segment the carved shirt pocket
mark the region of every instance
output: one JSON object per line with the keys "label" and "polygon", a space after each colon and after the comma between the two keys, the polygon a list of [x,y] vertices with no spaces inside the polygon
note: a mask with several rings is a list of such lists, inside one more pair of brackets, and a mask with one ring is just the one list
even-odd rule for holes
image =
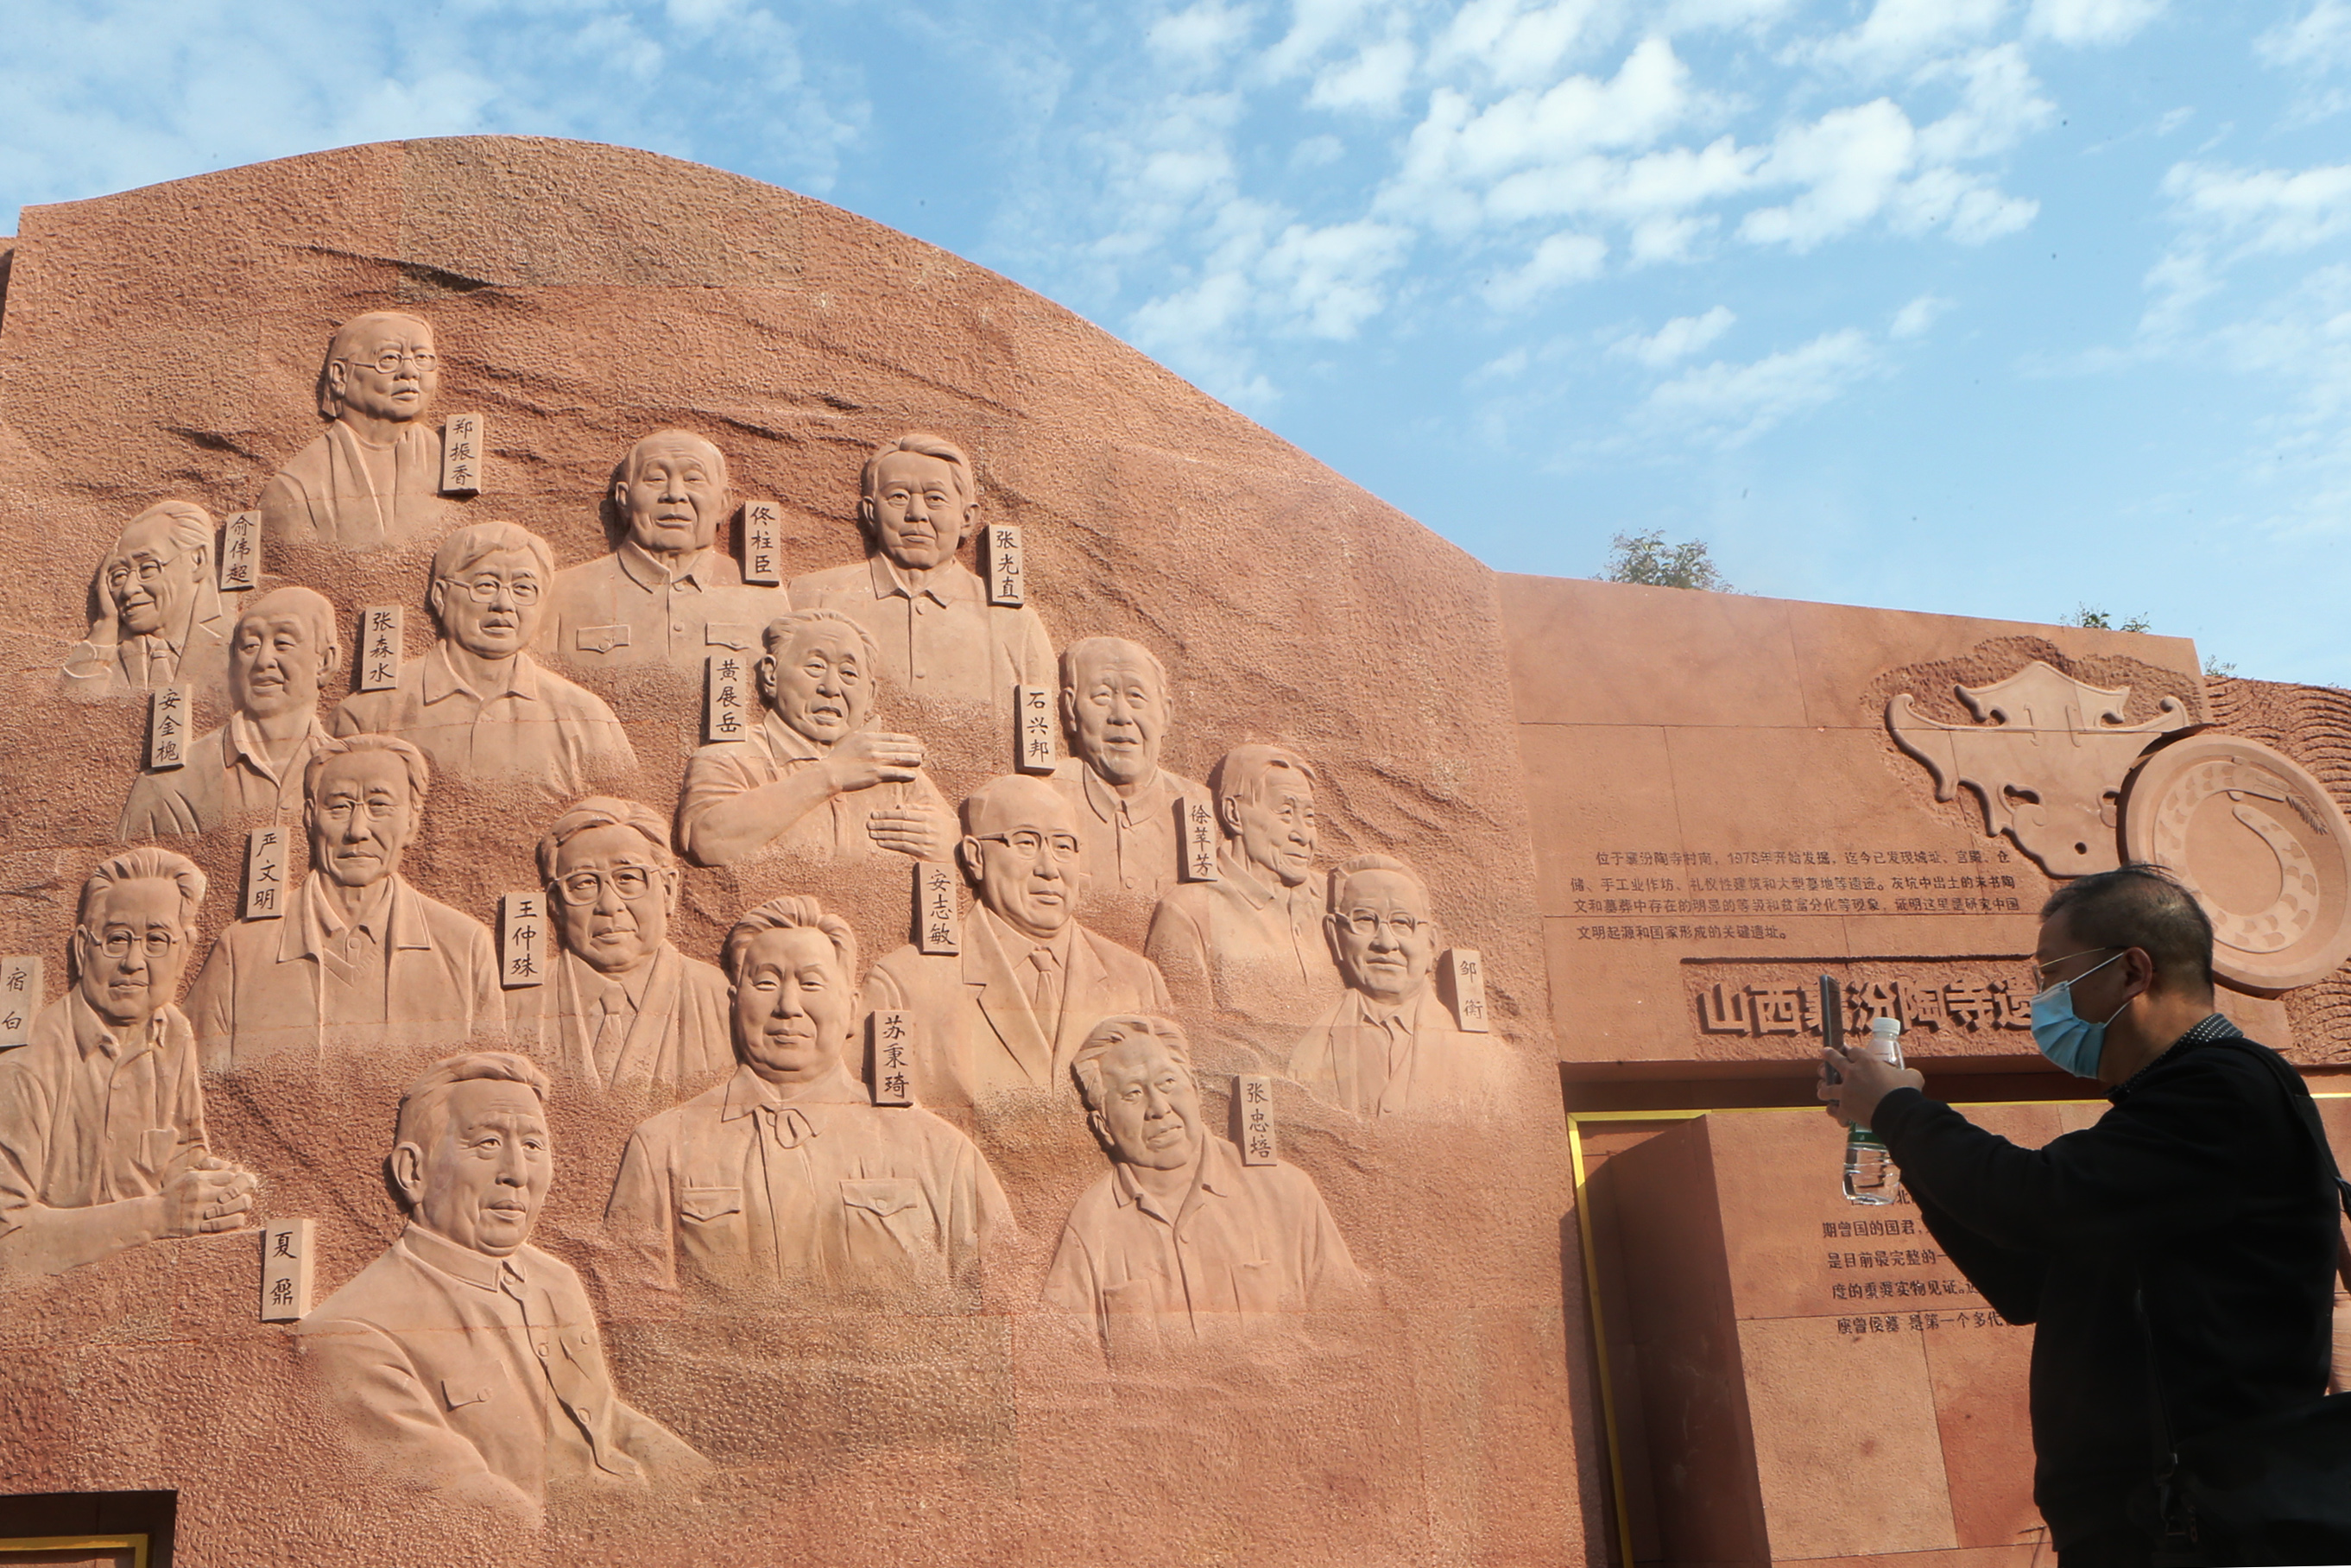
{"label": "carved shirt pocket", "polygon": [[441,1380],[441,1390],[444,1409],[452,1412],[490,1400],[495,1393],[495,1386],[485,1375],[477,1374],[465,1377],[445,1377]]}
{"label": "carved shirt pocket", "polygon": [[942,1265],[920,1185],[911,1178],[844,1178],[840,1184],[849,1233],[848,1241],[852,1258],[872,1262],[911,1263],[925,1274]]}
{"label": "carved shirt pocket", "polygon": [[597,653],[608,653],[618,648],[631,645],[631,629],[626,623],[579,628],[575,633],[575,645],[578,651]]}
{"label": "carved shirt pocket", "polygon": [[749,623],[711,622],[705,623],[705,645],[747,651],[754,643],[757,629]]}
{"label": "carved shirt pocket", "polygon": [[1260,1313],[1279,1311],[1282,1306],[1280,1270],[1270,1261],[1262,1260],[1235,1260],[1230,1267],[1235,1305],[1242,1313]]}
{"label": "carved shirt pocket", "polygon": [[738,1186],[689,1186],[682,1189],[679,1206],[681,1216],[686,1220],[699,1224],[709,1224],[740,1213],[743,1207],[742,1189]]}

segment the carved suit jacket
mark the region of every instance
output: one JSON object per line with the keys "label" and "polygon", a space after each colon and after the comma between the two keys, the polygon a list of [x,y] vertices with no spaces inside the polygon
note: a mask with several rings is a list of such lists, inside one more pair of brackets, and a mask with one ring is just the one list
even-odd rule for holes
{"label": "carved suit jacket", "polygon": [[313,904],[319,896],[315,871],[297,888],[280,919],[240,921],[222,929],[188,995],[186,1006],[204,1067],[235,1068],[277,1050],[374,1051],[388,1044],[461,1043],[479,1028],[504,1029],[506,1014],[493,939],[483,924],[423,894],[395,875],[386,930],[384,1005],[364,1017],[331,1009],[323,981]]}
{"label": "carved suit jacket", "polygon": [[1299,1040],[1290,1060],[1288,1074],[1317,1097],[1365,1117],[1402,1113],[1438,1113],[1476,1109],[1499,1090],[1506,1065],[1502,1046],[1492,1035],[1462,1032],[1432,982],[1398,1009],[1407,1027],[1400,1040],[1375,1019],[1376,1005],[1351,988],[1332,1004]]}
{"label": "carved suit jacket", "polygon": [[568,950],[559,956],[548,984],[508,996],[517,1046],[578,1081],[601,1089],[660,1085],[689,1091],[716,1080],[733,1066],[728,987],[723,973],[711,964],[687,957],[665,943],[655,956],[639,1004],[609,1080],[598,1073],[581,980],[594,972]]}
{"label": "carved suit jacket", "polygon": [[1075,1095],[1068,1066],[1089,1032],[1104,1016],[1125,1013],[1166,1014],[1171,1009],[1166,988],[1155,965],[1081,926],[1073,926],[1059,1019],[1040,1021],[1030,1002],[1033,971],[1025,960],[1033,944],[1001,924],[983,906],[976,906],[967,925],[961,956],[925,956],[910,944],[883,957],[868,975],[862,1000],[866,1009],[906,1009],[914,1012],[915,1030],[914,1097],[926,1104],[970,1104],[1004,1091],[1024,1088]]}
{"label": "carved suit jacket", "polygon": [[274,541],[326,545],[356,552],[437,537],[448,524],[452,507],[438,496],[444,454],[441,431],[419,421],[402,433],[391,451],[393,476],[392,495],[381,495],[366,465],[360,442],[348,425],[338,419],[285,465],[264,488],[259,504],[265,532]]}
{"label": "carved suit jacket", "polygon": [[1145,955],[1160,967],[1173,994],[1186,1006],[1216,1008],[1270,1029],[1301,1029],[1343,988],[1323,927],[1326,901],[1321,876],[1311,876],[1295,888],[1269,885],[1266,878],[1233,856],[1219,852],[1219,881],[1180,884],[1166,889],[1155,908],[1144,945]]}
{"label": "carved suit jacket", "polygon": [[705,1463],[684,1441],[619,1398],[609,1374],[590,1302],[572,1269],[528,1244],[501,1260],[411,1225],[392,1245],[298,1324],[301,1348],[327,1408],[342,1422],[354,1445],[405,1483],[426,1485],[457,1499],[535,1515],[551,1480],[643,1484],[689,1477]]}

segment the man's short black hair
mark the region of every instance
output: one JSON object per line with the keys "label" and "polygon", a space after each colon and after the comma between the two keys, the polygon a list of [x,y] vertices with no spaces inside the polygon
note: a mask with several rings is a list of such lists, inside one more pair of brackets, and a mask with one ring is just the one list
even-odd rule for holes
{"label": "man's short black hair", "polygon": [[2167,869],[2149,863],[2130,863],[2113,871],[2088,874],[2061,884],[2040,910],[2043,922],[2064,914],[2074,936],[2090,949],[2138,947],[2147,952],[2165,985],[2199,995],[2212,989],[2213,926],[2192,892]]}

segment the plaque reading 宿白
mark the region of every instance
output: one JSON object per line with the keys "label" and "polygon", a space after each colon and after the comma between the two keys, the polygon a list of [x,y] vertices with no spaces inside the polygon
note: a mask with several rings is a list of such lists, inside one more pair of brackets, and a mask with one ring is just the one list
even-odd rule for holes
{"label": "plaque reading \u5bbf\u767d", "polygon": [[184,764],[189,713],[189,689],[185,685],[172,684],[157,688],[151,694],[147,766],[152,771],[179,768]]}
{"label": "plaque reading \u5bbf\u767d", "polygon": [[257,511],[245,511],[226,516],[223,523],[219,559],[219,588],[224,591],[244,591],[256,587],[261,570],[261,514]]}
{"label": "plaque reading \u5bbf\u767d", "polygon": [[912,1043],[912,1014],[902,1009],[882,1009],[871,1013],[872,1092],[874,1104],[889,1106],[910,1106],[912,1103],[909,1077]]}
{"label": "plaque reading \u5bbf\u767d", "polygon": [[1179,877],[1184,883],[1213,883],[1219,880],[1217,857],[1217,838],[1216,814],[1212,800],[1204,794],[1186,793],[1177,799],[1176,807],[1179,832]]}
{"label": "plaque reading \u5bbf\u767d", "polygon": [[444,423],[441,490],[444,495],[466,497],[477,495],[482,486],[482,471],[485,455],[483,417],[475,413],[450,414]]}
{"label": "plaque reading \u5bbf\u767d", "polygon": [[546,966],[545,948],[548,933],[543,894],[536,890],[507,892],[501,900],[500,980],[503,987],[509,989],[540,986],[544,980]]}
{"label": "plaque reading \u5bbf\u767d", "polygon": [[360,656],[354,673],[355,689],[363,692],[389,690],[397,685],[403,648],[402,608],[398,605],[375,605],[362,609],[360,619]]}
{"label": "plaque reading \u5bbf\u767d", "polygon": [[262,1322],[297,1322],[310,1312],[313,1277],[312,1263],[314,1221],[307,1217],[268,1222],[260,1232],[263,1259],[259,1317]]}
{"label": "plaque reading \u5bbf\u767d", "polygon": [[18,956],[0,958],[0,1049],[21,1046],[29,1042],[32,1021],[43,1004],[42,959],[37,956]]}
{"label": "plaque reading \u5bbf\u767d", "polygon": [[1018,526],[998,525],[985,528],[982,561],[989,604],[999,607],[1019,607],[1025,604],[1025,580],[1021,530]]}
{"label": "plaque reading \u5bbf\u767d", "polygon": [[780,568],[781,525],[779,506],[774,500],[747,500],[742,510],[742,576],[747,585],[777,586],[782,582]]}
{"label": "plaque reading \u5bbf\u767d", "polygon": [[751,727],[753,690],[750,675],[750,656],[737,651],[710,654],[706,661],[705,709],[704,731],[705,743],[741,739]]}
{"label": "plaque reading \u5bbf\u767d", "polygon": [[287,862],[287,830],[281,824],[274,823],[250,831],[246,860],[242,918],[250,920],[279,918],[283,915]]}
{"label": "plaque reading \u5bbf\u767d", "polygon": [[1044,686],[1016,685],[1017,771],[1040,775],[1051,774],[1056,764],[1052,693]]}
{"label": "plaque reading \u5bbf\u767d", "polygon": [[1272,1080],[1270,1075],[1237,1075],[1233,1082],[1233,1103],[1236,1138],[1246,1166],[1270,1166],[1278,1162],[1278,1141],[1272,1113]]}
{"label": "plaque reading \u5bbf\u767d", "polygon": [[1458,1029],[1465,1032],[1489,1033],[1481,960],[1478,949],[1449,948],[1445,956],[1445,976],[1450,988]]}
{"label": "plaque reading \u5bbf\u767d", "polygon": [[951,863],[924,860],[915,865],[916,945],[919,954],[955,956],[960,953],[960,927],[958,893],[959,877]]}

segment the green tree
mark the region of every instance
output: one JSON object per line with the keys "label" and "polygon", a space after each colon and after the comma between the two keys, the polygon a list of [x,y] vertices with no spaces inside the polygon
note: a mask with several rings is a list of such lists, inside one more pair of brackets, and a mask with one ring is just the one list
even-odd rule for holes
{"label": "green tree", "polygon": [[2109,630],[2137,633],[2149,632],[2153,628],[2146,614],[2136,615],[2116,623],[2106,611],[2080,604],[2074,613],[2063,619],[2060,623],[2082,628]]}
{"label": "green tree", "polygon": [[1662,529],[1614,537],[1609,560],[1600,575],[1601,580],[1725,592],[1735,591],[1711,561],[1708,545],[1699,538],[1668,546]]}

